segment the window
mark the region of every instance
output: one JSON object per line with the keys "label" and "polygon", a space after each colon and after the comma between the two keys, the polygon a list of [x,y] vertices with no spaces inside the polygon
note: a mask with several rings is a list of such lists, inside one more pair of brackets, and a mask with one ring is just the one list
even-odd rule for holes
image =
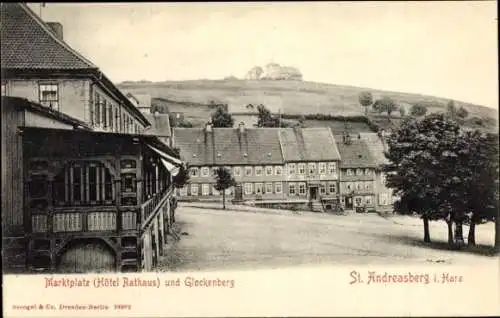
{"label": "window", "polygon": [[372,188],[371,183],[372,182],[367,181],[369,182],[365,182],[365,189],[370,190]]}
{"label": "window", "polygon": [[356,182],[356,188],[357,190],[361,190],[362,189],[362,185],[361,182]]}
{"label": "window", "polygon": [[114,130],[113,111],[113,105],[109,104],[108,105],[108,115],[109,127],[112,132]]}
{"label": "window", "polygon": [[191,196],[197,196],[198,194],[198,184],[191,184]]}
{"label": "window", "polygon": [[[115,199],[115,193],[112,176],[108,169],[100,162],[79,162],[73,163],[66,166],[61,173],[54,178],[54,201],[56,205],[74,204],[79,205],[108,204],[112,204]],[[122,193],[128,193],[136,193],[135,173],[129,173],[121,175],[122,183]]]}
{"label": "window", "polygon": [[336,164],[335,162],[331,162],[329,163],[328,164],[328,173],[332,175],[336,173]]}
{"label": "window", "polygon": [[352,183],[347,183],[346,187],[348,191],[352,191],[352,187],[353,189]]}
{"label": "window", "polygon": [[185,186],[181,188],[180,187],[179,192],[180,196],[187,196],[187,186]]}
{"label": "window", "polygon": [[326,192],[326,188],[325,184],[321,184],[320,187],[320,192],[321,194],[325,194]]}
{"label": "window", "polygon": [[275,192],[278,193],[282,193],[282,184],[280,182],[276,182],[275,185]]}
{"label": "window", "polygon": [[386,175],[383,173],[381,173],[380,176],[382,185],[385,185],[386,183]]}
{"label": "window", "polygon": [[1,85],[1,96],[7,96],[7,84],[6,82],[2,82]]}
{"label": "window", "polygon": [[372,205],[372,198],[369,196],[365,198],[365,203],[368,205]]}
{"label": "window", "polygon": [[252,183],[245,183],[245,194],[247,195],[251,195],[253,192],[253,187]]}
{"label": "window", "polygon": [[215,167],[212,167],[211,170],[211,176],[215,177],[217,174],[217,169],[219,168]]}
{"label": "window", "polygon": [[251,176],[252,174],[252,167],[245,167],[245,175],[247,176]]}
{"label": "window", "polygon": [[320,163],[318,164],[319,168],[318,166],[319,172],[319,174],[326,174],[326,164],[324,163]]}
{"label": "window", "polygon": [[240,176],[241,174],[241,167],[234,167],[234,175],[236,176]]}
{"label": "window", "polygon": [[291,163],[293,164],[289,164],[288,171],[289,169],[289,174],[291,175],[296,173],[295,167],[296,168],[295,164]]}
{"label": "window", "polygon": [[191,168],[191,176],[194,177],[198,177],[199,173],[198,168]]}
{"label": "window", "polygon": [[260,166],[256,166],[255,169],[255,176],[261,176],[262,174],[262,167]]}
{"label": "window", "polygon": [[271,166],[266,166],[266,176],[270,176],[273,175],[273,167]]}
{"label": "window", "polygon": [[94,106],[95,104],[95,110],[94,114],[95,118],[94,122],[96,125],[100,125],[101,120],[100,113],[101,104],[100,95],[97,93],[95,93]]}
{"label": "window", "polygon": [[258,194],[262,194],[263,192],[263,184],[261,183],[256,183],[255,186],[255,193]]}
{"label": "window", "polygon": [[365,175],[371,175],[372,174],[372,170],[367,168],[366,170],[365,168]]}
{"label": "window", "polygon": [[355,205],[357,206],[361,206],[362,204],[362,199],[358,197],[356,198],[355,199]]}
{"label": "window", "polygon": [[353,173],[352,169],[347,169],[347,176],[352,176],[353,174]]}
{"label": "window", "polygon": [[308,166],[309,174],[314,174],[316,169],[316,164],[314,163],[309,163]]}
{"label": "window", "polygon": [[282,175],[282,167],[280,166],[276,166],[275,169],[275,174],[279,176]]}
{"label": "window", "polygon": [[107,120],[107,113],[109,105],[107,101],[105,100],[103,100],[102,109],[101,107],[101,112],[103,128],[107,128],[108,121]]}
{"label": "window", "polygon": [[289,186],[289,193],[290,195],[294,195],[296,194],[296,190],[295,185],[294,183],[290,183]]}
{"label": "window", "polygon": [[328,191],[329,189],[329,193],[333,194],[336,193],[336,185],[335,183],[331,183],[327,186],[329,187]]}
{"label": "window", "polygon": [[59,99],[58,84],[39,84],[39,97],[40,103],[44,106],[58,110],[59,110]]}
{"label": "window", "polygon": [[306,187],[305,183],[299,183],[299,194],[301,195],[305,195],[306,193]]}
{"label": "window", "polygon": [[305,172],[305,164],[303,163],[299,163],[298,166],[298,173],[299,175],[303,175]]}
{"label": "window", "polygon": [[381,193],[383,194],[380,194],[379,200],[379,204],[382,205],[387,205],[388,203],[388,195],[385,193]]}
{"label": "window", "polygon": [[204,196],[208,196],[209,194],[209,184],[203,184],[202,187],[202,195]]}
{"label": "window", "polygon": [[209,177],[210,171],[208,167],[202,167],[201,170],[202,177]]}
{"label": "window", "polygon": [[115,107],[114,110],[114,123],[115,125],[114,130],[115,132],[119,132],[119,114],[118,107]]}
{"label": "window", "polygon": [[359,176],[363,175],[363,169],[358,168],[357,170],[356,168],[356,175]]}
{"label": "window", "polygon": [[231,195],[232,193],[232,188],[228,188],[224,190],[224,191],[226,195]]}
{"label": "window", "polygon": [[273,193],[273,184],[271,183],[266,183],[265,192],[268,193]]}

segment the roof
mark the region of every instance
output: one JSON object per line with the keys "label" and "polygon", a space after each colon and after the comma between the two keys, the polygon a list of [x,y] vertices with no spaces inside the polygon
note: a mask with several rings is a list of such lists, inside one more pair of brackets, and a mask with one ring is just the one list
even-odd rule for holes
{"label": "roof", "polygon": [[2,96],[1,102],[2,106],[7,105],[12,105],[19,109],[27,109],[31,111],[42,115],[46,117],[54,119],[64,123],[80,127],[87,130],[91,130],[91,128],[84,122],[73,117],[67,115],[63,113],[56,110],[28,100],[28,99],[17,97],[12,97]]}
{"label": "roof", "polygon": [[340,160],[341,158],[340,154],[337,148],[335,140],[329,128],[325,127],[309,128],[297,128],[285,128],[279,129],[280,133],[280,139],[283,155],[285,161],[319,161]]}
{"label": "roof", "polygon": [[[119,142],[123,142],[131,144],[136,144],[137,142],[149,145],[159,150],[169,156],[175,157],[176,156],[173,150],[155,136],[150,136],[146,135],[108,132],[101,132],[90,130],[70,130],[49,128],[31,127],[23,127],[23,133],[27,135],[36,136],[41,136],[42,134],[58,136],[64,143],[53,145],[52,149],[58,149],[59,153],[64,154],[68,152],[70,147],[75,151],[80,151],[78,147],[81,147],[80,140],[86,140],[91,147],[110,150],[109,147],[115,147],[120,148]],[[74,141],[78,139],[78,143]]]}
{"label": "roof", "polygon": [[143,108],[146,107],[150,108],[151,106],[151,96],[148,94],[130,93],[130,92],[125,96],[135,99],[137,102],[139,107]]}
{"label": "roof", "polygon": [[174,128],[174,145],[180,149],[181,157],[191,165],[197,166],[210,165],[236,165],[283,164],[283,162],[277,128],[245,128],[245,131],[241,134],[238,128],[212,128],[212,132],[207,132],[201,128]]}
{"label": "roof", "polygon": [[151,128],[145,131],[144,134],[149,135],[153,135],[165,137],[170,137],[171,135],[171,130],[169,116],[168,114],[144,114],[144,115],[151,124]]}
{"label": "roof", "polygon": [[384,152],[387,148],[386,145],[378,135],[377,133],[360,133],[361,139],[365,141],[369,149],[372,156],[375,160],[376,164],[379,165],[386,163],[388,163],[388,159],[385,157]]}
{"label": "roof", "polygon": [[375,158],[373,157],[366,141],[353,137],[350,144],[345,144],[341,136],[340,135],[337,142],[337,146],[340,153],[342,159],[340,163],[340,168],[375,168],[377,165]]}
{"label": "roof", "polygon": [[257,106],[259,105],[249,104],[236,104],[232,103],[228,105],[228,112],[232,114],[258,115],[258,111]]}
{"label": "roof", "polygon": [[24,4],[20,3],[2,3],[1,4],[1,50],[2,54],[1,63],[1,68],[16,69],[95,69],[98,67],[82,56],[62,40],[58,38],[49,26],[44,22],[28,7]]}
{"label": "roof", "polygon": [[22,3],[6,3],[2,2],[0,6],[1,17],[0,21],[1,39],[0,43],[1,53],[0,64],[3,72],[32,70],[42,72],[48,70],[54,72],[59,71],[76,71],[93,76],[103,85],[113,92],[145,126],[149,124],[146,119],[106,76],[100,72],[97,66],[80,54],[65,42],[57,37],[51,28],[35,13],[26,5]]}

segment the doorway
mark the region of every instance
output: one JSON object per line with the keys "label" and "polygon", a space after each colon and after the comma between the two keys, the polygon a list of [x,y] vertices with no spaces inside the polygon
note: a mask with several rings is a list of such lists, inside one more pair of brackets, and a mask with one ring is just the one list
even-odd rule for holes
{"label": "doorway", "polygon": [[309,192],[310,196],[310,200],[317,200],[318,198],[318,187],[316,186],[312,187],[309,188],[310,194]]}
{"label": "doorway", "polygon": [[351,196],[349,196],[345,198],[345,208],[349,210],[352,210],[353,208],[353,197]]}

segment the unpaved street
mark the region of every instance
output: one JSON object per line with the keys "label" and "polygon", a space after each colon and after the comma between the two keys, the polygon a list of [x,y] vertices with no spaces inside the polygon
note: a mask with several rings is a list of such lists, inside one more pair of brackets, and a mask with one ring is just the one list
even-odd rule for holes
{"label": "unpaved street", "polygon": [[[339,216],[335,215],[307,213],[296,214],[290,213],[272,214],[202,209],[180,205],[176,218],[185,235],[181,235],[181,240],[176,242],[169,241],[168,255],[162,259],[159,271],[171,271],[276,268],[301,265],[372,264],[431,263],[456,264],[487,262],[498,262],[498,258],[462,251],[449,251],[444,244],[438,244],[432,248],[422,245],[422,222],[415,218],[399,216],[386,219],[374,214]],[[489,224],[478,226],[476,239],[478,244],[493,244],[494,234],[494,224]],[[442,222],[431,222],[431,238],[435,241],[446,242],[446,225]],[[464,228],[465,235],[469,229]]]}

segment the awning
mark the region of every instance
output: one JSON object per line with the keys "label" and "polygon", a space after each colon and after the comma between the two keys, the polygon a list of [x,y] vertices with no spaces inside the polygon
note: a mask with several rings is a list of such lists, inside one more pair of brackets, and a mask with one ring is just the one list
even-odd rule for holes
{"label": "awning", "polygon": [[180,169],[176,166],[172,164],[166,160],[162,158],[161,157],[161,161],[165,168],[169,171],[172,176],[176,176],[179,173]]}
{"label": "awning", "polygon": [[146,143],[146,144],[149,148],[155,152],[168,162],[182,166],[183,164],[183,162],[182,161],[178,159],[168,155],[160,150]]}

